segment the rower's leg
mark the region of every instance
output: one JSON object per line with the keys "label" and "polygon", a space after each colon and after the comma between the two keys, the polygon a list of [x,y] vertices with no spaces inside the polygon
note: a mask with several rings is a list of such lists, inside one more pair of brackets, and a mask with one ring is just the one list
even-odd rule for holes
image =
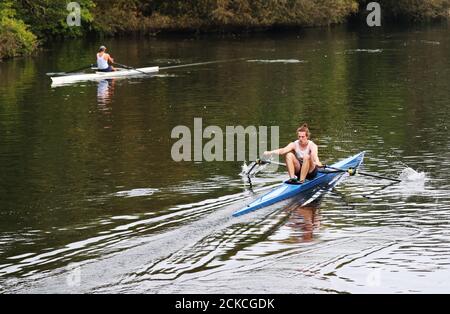
{"label": "rower's leg", "polygon": [[312,161],[311,156],[307,155],[305,156],[304,156],[302,165],[301,170],[300,178],[300,182],[303,182],[311,169],[313,169],[311,166]]}
{"label": "rower's leg", "polygon": [[300,167],[301,167],[300,163],[296,157],[293,153],[287,153],[285,157],[287,167],[289,176],[291,178],[295,178],[297,173],[300,171]]}

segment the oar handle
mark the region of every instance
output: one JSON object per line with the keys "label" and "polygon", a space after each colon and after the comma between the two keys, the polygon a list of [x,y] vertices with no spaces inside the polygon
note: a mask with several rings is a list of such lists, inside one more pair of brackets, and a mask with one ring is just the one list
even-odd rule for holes
{"label": "oar handle", "polygon": [[274,161],[258,159],[257,158],[256,163],[261,165],[266,164],[273,164],[286,167],[288,166],[286,164]]}
{"label": "oar handle", "polygon": [[119,66],[123,67],[127,69],[136,69],[134,67],[126,66],[128,65],[121,64],[117,62],[115,62],[113,63]]}
{"label": "oar handle", "polygon": [[142,71],[134,67],[129,66],[125,65],[115,62],[113,63],[119,66],[139,72],[146,75],[153,75],[153,73],[150,73]]}

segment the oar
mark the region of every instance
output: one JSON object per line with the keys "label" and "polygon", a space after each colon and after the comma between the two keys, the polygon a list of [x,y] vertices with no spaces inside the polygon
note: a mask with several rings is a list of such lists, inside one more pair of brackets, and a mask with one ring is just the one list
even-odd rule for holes
{"label": "oar", "polygon": [[245,60],[247,58],[238,58],[236,59],[220,60],[216,61],[212,61],[202,62],[187,64],[171,66],[164,67],[160,67],[160,70],[174,69],[176,68],[189,67],[203,65],[213,64],[230,62],[235,61]]}
{"label": "oar", "polygon": [[361,196],[365,197],[364,198],[370,199],[373,197],[369,197],[376,194],[394,185],[398,184],[398,182],[392,182],[388,184],[379,188],[372,192]]}
{"label": "oar", "polygon": [[352,176],[359,174],[364,176],[376,178],[381,179],[388,180],[399,183],[402,181],[400,180],[391,178],[377,175],[372,174],[368,173],[362,172],[354,168],[342,169],[324,165],[324,168],[332,169],[336,171],[337,172],[349,173]]}
{"label": "oar", "polygon": [[246,177],[247,175],[248,182],[250,185],[250,187],[252,187],[252,183],[250,175],[253,170],[258,164],[257,160],[256,162],[253,162],[253,164],[247,172]]}
{"label": "oar", "polygon": [[264,160],[260,159],[257,159],[252,165],[248,171],[247,171],[246,175],[248,179],[248,183],[250,184],[250,187],[252,187],[252,183],[250,175],[253,170],[256,166],[267,164],[273,164],[282,166],[286,167],[286,164],[280,163],[273,161]]}
{"label": "oar", "polygon": [[150,73],[142,71],[134,67],[129,66],[125,65],[115,62],[113,63],[119,66],[123,67],[127,69],[131,69],[146,75],[154,75],[154,73]]}
{"label": "oar", "polygon": [[[348,168],[347,170],[324,165],[323,168],[327,168],[335,170],[337,172],[349,173],[352,176],[356,175],[354,174],[359,174],[365,176],[381,179],[389,180],[400,184],[401,180],[391,178],[362,172],[354,168]],[[286,164],[273,161],[265,160],[258,160],[257,159],[256,164],[273,164],[282,166],[287,167],[287,165]]]}
{"label": "oar", "polygon": [[91,64],[88,66],[84,66],[81,68],[80,68],[65,72],[58,72],[50,73],[46,73],[47,76],[52,76],[59,75],[61,76],[76,72],[77,72],[90,68],[94,66],[95,65]]}
{"label": "oar", "polygon": [[261,164],[273,164],[285,167],[286,167],[288,166],[284,163],[276,162],[277,161],[264,160],[258,159],[256,162],[256,163]]}
{"label": "oar", "polygon": [[249,176],[255,167],[259,165],[269,164],[273,164],[280,165],[286,167],[286,164],[278,163],[279,162],[265,160],[257,159],[257,160],[253,162],[252,166],[250,168],[246,174],[248,178]]}

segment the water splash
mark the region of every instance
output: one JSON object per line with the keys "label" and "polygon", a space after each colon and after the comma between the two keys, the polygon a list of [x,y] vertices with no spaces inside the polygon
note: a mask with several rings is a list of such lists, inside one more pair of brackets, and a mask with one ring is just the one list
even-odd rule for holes
{"label": "water splash", "polygon": [[403,198],[408,198],[414,196],[423,196],[429,193],[428,189],[427,189],[425,184],[426,180],[426,174],[422,172],[418,172],[411,168],[407,167],[400,173],[399,177],[402,181],[396,190],[399,196]]}
{"label": "water splash", "polygon": [[403,170],[399,176],[400,180],[402,180],[402,182],[408,183],[412,182],[416,183],[420,183],[424,184],[426,179],[426,174],[423,172],[418,172],[413,169],[408,167]]}
{"label": "water splash", "polygon": [[135,189],[127,191],[120,191],[114,194],[116,195],[114,196],[127,198],[136,197],[149,196],[154,194],[154,193],[159,191],[158,189],[146,188],[142,188],[138,189]]}
{"label": "water splash", "polygon": [[364,194],[363,197],[370,199],[380,199],[385,198],[389,195],[399,197],[403,199],[413,196],[421,196],[428,195],[431,190],[427,188],[425,183],[428,179],[425,172],[418,172],[410,167],[406,166],[402,171],[397,178],[402,181],[398,182],[392,182],[389,184],[374,189],[374,190]]}
{"label": "water splash", "polygon": [[301,63],[305,63],[308,62],[304,60],[292,59],[280,59],[266,60],[258,59],[256,60],[247,60],[247,62],[260,63],[279,63],[290,64]]}
{"label": "water splash", "polygon": [[383,51],[383,49],[349,49],[351,50],[346,50],[346,53],[356,53],[360,52],[373,53],[382,53]]}
{"label": "water splash", "polygon": [[249,164],[248,165],[244,162],[241,168],[242,170],[240,174],[239,175],[243,178],[241,179],[246,180],[249,176],[251,177],[255,177],[255,175],[265,170],[268,165],[268,164],[259,165],[255,166],[255,162],[252,162]]}

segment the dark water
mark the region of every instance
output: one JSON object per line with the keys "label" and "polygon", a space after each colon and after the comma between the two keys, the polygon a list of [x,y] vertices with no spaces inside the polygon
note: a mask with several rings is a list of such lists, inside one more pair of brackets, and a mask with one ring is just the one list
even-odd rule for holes
{"label": "dark water", "polygon": [[[339,28],[233,38],[107,40],[106,44],[117,61],[139,67],[157,65],[163,67],[220,60],[224,62],[163,70],[157,76],[98,82],[85,82],[54,88],[45,73],[74,69],[90,63],[99,43],[73,41],[55,44],[34,57],[0,62],[0,293],[32,292],[215,293],[433,292],[450,292],[450,177],[449,173],[450,71],[450,33],[447,25],[410,29],[361,32]],[[171,157],[171,130],[178,125],[192,126],[195,117],[203,119],[204,126],[279,126],[282,145],[295,138],[295,130],[301,122],[309,122],[323,161],[330,163],[363,150],[367,151],[363,171],[397,178],[408,166],[417,172],[409,182],[385,187],[390,182],[359,176],[348,178],[319,202],[303,208],[289,200],[236,219],[231,214],[286,177],[283,171],[259,174],[252,193],[239,176],[243,162],[174,162]]]}

